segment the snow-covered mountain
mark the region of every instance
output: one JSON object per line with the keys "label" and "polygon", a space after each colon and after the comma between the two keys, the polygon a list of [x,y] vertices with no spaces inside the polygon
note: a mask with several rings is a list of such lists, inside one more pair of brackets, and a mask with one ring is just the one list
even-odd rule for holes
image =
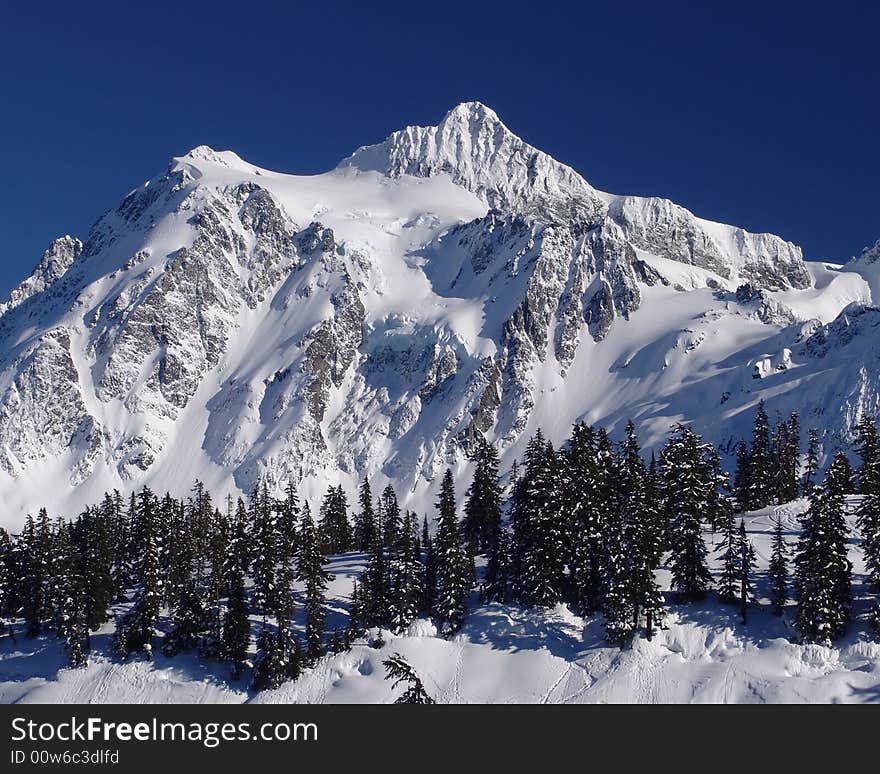
{"label": "snow-covered mountain", "polygon": [[771,411],[800,410],[803,426],[818,426],[833,445],[843,442],[860,411],[880,409],[876,335],[880,311],[871,304],[880,289],[879,246],[845,265],[805,262],[800,248],[782,239],[704,220],[666,199],[608,195],[593,188],[582,176],[516,137],[490,109],[476,102],[455,107],[436,127],[407,127],[377,145],[362,147],[327,174],[298,177],[257,168],[231,152],[195,147],[100,218],[83,241],[67,236],[52,242],[33,272],[0,306],[0,494],[10,526],[41,504],[67,515],[110,488],[184,491],[199,477],[216,493],[247,491],[261,478],[279,489],[292,477],[306,497],[318,497],[330,482],[352,488],[362,476],[394,483],[404,502],[426,508],[434,494],[433,480],[448,464],[461,471],[475,433],[498,442],[508,466],[537,427],[559,442],[578,418],[616,428],[632,417],[648,447],[661,443],[672,421],[687,419],[723,446],[742,434],[760,397]]}

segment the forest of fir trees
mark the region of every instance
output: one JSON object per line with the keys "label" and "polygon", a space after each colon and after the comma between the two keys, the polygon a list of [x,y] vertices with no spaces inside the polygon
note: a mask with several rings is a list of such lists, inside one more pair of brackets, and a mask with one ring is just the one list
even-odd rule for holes
{"label": "forest of fir trees", "polygon": [[[601,614],[609,642],[623,647],[641,632],[648,638],[664,623],[666,603],[699,604],[711,593],[739,608],[744,625],[755,602],[756,561],[744,524],[735,514],[808,496],[810,503],[794,551],[786,543],[783,524],[777,520],[765,578],[774,614],[788,615],[803,642],[831,643],[847,631],[854,615],[846,496],[858,492],[857,518],[871,595],[880,594],[880,438],[873,418],[863,417],[855,430],[860,467],[855,471],[843,451],[835,455],[820,481],[818,435],[812,430],[802,455],[797,413],[772,425],[761,402],[750,441],[738,444],[733,482],[723,470],[720,452],[685,424],[676,425],[659,455],[645,460],[632,422],[617,443],[603,430],[579,423],[558,450],[537,430],[503,487],[496,447],[479,437],[472,452],[473,472],[459,516],[452,470],[442,476],[433,522],[401,508],[391,485],[375,496],[365,479],[353,510],[341,485],[328,490],[315,517],[291,485],[279,499],[260,484],[247,501],[228,498],[220,508],[198,481],[184,500],[143,489],[125,499],[116,491],[72,520],[51,520],[44,508],[14,536],[0,529],[0,636],[57,636],[72,668],[87,664],[91,635],[116,615],[112,649],[119,659],[151,658],[156,646],[168,657],[188,651],[228,665],[234,680],[246,674],[254,691],[278,687],[329,652],[343,652],[373,629],[402,633],[418,617],[432,617],[444,636],[462,628],[474,591],[485,601],[548,609],[563,601],[584,616]],[[327,557],[353,551],[365,554],[364,568],[353,587],[347,628],[326,631]],[[716,577],[709,570],[706,535],[721,534]],[[661,564],[671,571],[671,591],[664,595],[655,577]],[[867,623],[880,636],[880,607],[875,600]],[[295,603],[303,606],[304,630],[293,630]],[[399,678],[403,666],[385,665]]]}

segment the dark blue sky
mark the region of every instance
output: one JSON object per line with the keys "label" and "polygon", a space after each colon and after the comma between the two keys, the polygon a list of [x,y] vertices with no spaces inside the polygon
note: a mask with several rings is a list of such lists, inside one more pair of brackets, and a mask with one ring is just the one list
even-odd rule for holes
{"label": "dark blue sky", "polygon": [[880,12],[865,2],[837,2],[810,9],[795,3],[680,3],[532,3],[517,10],[510,2],[352,3],[90,2],[5,3],[0,24],[0,235],[0,290],[2,294],[29,272],[51,237],[69,232],[83,237],[91,223],[129,190],[162,169],[170,157],[201,143],[232,150],[260,166],[298,173],[324,172],[360,144],[375,142],[407,124],[435,124],[456,102],[477,99],[493,107],[514,132],[580,171],[594,186],[616,193],[666,195],[707,218],[778,233],[804,246],[808,257],[846,258],[880,237],[880,60],[877,55]]}

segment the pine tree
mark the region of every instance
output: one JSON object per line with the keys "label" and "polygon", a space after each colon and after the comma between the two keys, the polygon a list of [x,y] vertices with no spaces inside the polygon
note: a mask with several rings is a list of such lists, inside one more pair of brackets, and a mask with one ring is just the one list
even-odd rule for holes
{"label": "pine tree", "polygon": [[26,636],[35,638],[41,631],[45,620],[49,617],[50,611],[49,593],[52,540],[51,528],[48,515],[45,509],[41,509],[35,522],[29,514],[20,537],[21,546],[20,550],[24,561],[22,583],[22,613],[26,626]]}
{"label": "pine tree", "polygon": [[222,657],[232,664],[232,677],[237,680],[246,662],[250,640],[250,623],[245,579],[248,565],[248,540],[247,533],[248,517],[244,502],[239,498],[235,512],[229,523],[229,546],[224,571],[227,583],[228,598],[223,620],[222,641]]}
{"label": "pine tree", "polygon": [[738,548],[739,560],[738,565],[740,592],[740,602],[742,623],[747,625],[747,615],[748,605],[754,601],[752,575],[755,567],[756,555],[754,549],[747,536],[744,520],[741,519],[738,538]]}
{"label": "pine tree", "polygon": [[741,440],[736,447],[736,466],[734,478],[734,490],[737,510],[741,511],[748,511],[751,500],[751,471],[749,454],[747,444]]}
{"label": "pine tree", "polygon": [[162,652],[167,656],[173,656],[181,652],[191,651],[200,647],[207,623],[207,614],[202,593],[193,576],[180,588],[172,616],[172,629],[164,638],[162,644]]}
{"label": "pine tree", "polygon": [[723,538],[717,549],[721,554],[722,569],[718,581],[718,592],[722,601],[729,603],[735,602],[739,596],[739,564],[740,556],[738,542],[738,535],[734,513],[730,511],[722,527]]}
{"label": "pine tree", "polygon": [[351,550],[352,536],[347,514],[348,508],[347,497],[341,485],[328,489],[321,506],[319,532],[322,553],[333,554],[343,553]]}
{"label": "pine tree", "polygon": [[380,497],[378,511],[380,515],[377,521],[382,533],[383,545],[394,553],[397,547],[403,525],[403,521],[396,494],[393,488],[390,484],[385,487]]}
{"label": "pine tree", "polygon": [[263,626],[257,640],[257,648],[253,669],[252,690],[256,691],[271,690],[281,687],[291,676],[293,670],[291,659],[295,660],[296,646],[291,644],[289,634],[279,629],[273,632],[264,620]]}
{"label": "pine tree", "polygon": [[281,550],[277,516],[270,499],[267,488],[264,484],[255,489],[251,498],[250,521],[252,525],[254,555],[252,564],[253,582],[253,604],[256,611],[265,616],[272,614],[277,605],[277,578],[278,566],[283,557]]}
{"label": "pine tree", "polygon": [[[602,594],[601,564],[604,526],[609,511],[614,505],[608,498],[612,490],[604,479],[611,467],[604,458],[601,462],[593,427],[579,423],[574,426],[567,450],[562,502],[563,517],[567,524],[566,534],[570,535],[568,555],[569,572],[574,589],[578,606],[582,613],[589,614],[600,608]],[[514,492],[513,522],[516,529],[516,506],[518,498]],[[515,534],[514,554],[519,554],[520,546]],[[606,448],[601,454],[606,458],[608,453]]]}
{"label": "pine tree", "polygon": [[[364,603],[364,623],[369,627],[374,626],[387,625],[390,615],[390,577],[388,552],[385,548],[381,530],[377,524],[369,532],[373,537],[373,542],[367,552],[367,564],[361,580],[361,591]],[[379,514],[373,511],[374,517],[378,520]]]}
{"label": "pine tree", "polygon": [[223,630],[226,608],[223,600],[227,597],[229,590],[229,579],[227,573],[232,540],[231,532],[233,515],[228,512],[225,516],[215,509],[208,544],[208,571],[204,588],[205,604],[205,632],[199,650],[206,658],[219,659],[224,658],[225,651]]}
{"label": "pine tree", "polygon": [[8,533],[4,528],[0,527],[0,640],[5,635],[12,633],[12,622],[15,603],[15,597],[13,589],[15,581],[14,547]]}
{"label": "pine tree", "polygon": [[849,460],[845,452],[841,451],[835,455],[832,465],[835,469],[835,474],[833,478],[834,484],[839,494],[843,495],[852,494],[857,491],[855,480],[855,473]]}
{"label": "pine tree", "polygon": [[671,437],[664,448],[662,460],[665,496],[670,525],[670,540],[672,579],[672,588],[677,591],[682,600],[693,601],[703,598],[711,583],[711,577],[706,560],[707,550],[702,532],[702,521],[713,482],[708,474],[709,470],[705,457],[706,448],[699,437],[691,428],[679,424],[674,429]]}
{"label": "pine tree", "polygon": [[820,444],[816,429],[810,429],[808,436],[808,445],[804,467],[801,489],[804,496],[811,496],[815,485],[815,478],[818,471],[819,463]]}
{"label": "pine tree", "polygon": [[103,509],[90,508],[86,510],[73,526],[73,536],[82,557],[81,569],[86,621],[88,630],[95,631],[109,619],[109,606],[116,594],[116,590],[112,574],[114,555],[113,521],[112,514]]}
{"label": "pine tree", "polygon": [[861,466],[859,470],[859,492],[864,495],[880,495],[880,439],[874,418],[863,413],[855,429],[856,439],[856,449],[861,461]]}
{"label": "pine tree", "polygon": [[354,542],[358,551],[369,551],[375,543],[377,538],[376,531],[376,518],[373,508],[371,489],[368,481],[365,477],[359,491],[359,500],[360,510],[355,518],[354,531]]}
{"label": "pine tree", "polygon": [[492,602],[510,602],[512,579],[512,564],[511,553],[513,540],[509,531],[502,527],[495,535],[489,549],[482,591],[482,596],[485,601]]}
{"label": "pine tree", "polygon": [[229,578],[230,587],[228,601],[223,622],[223,657],[232,664],[232,675],[234,679],[238,679],[245,664],[250,643],[250,626],[244,576],[240,568],[236,567],[230,571]]}
{"label": "pine tree", "polygon": [[290,560],[295,556],[298,550],[297,538],[299,534],[298,521],[300,510],[299,502],[292,481],[288,481],[285,491],[285,497],[276,504],[277,515],[278,547],[280,560]]}
{"label": "pine tree", "polygon": [[791,414],[789,422],[777,421],[773,442],[774,475],[776,488],[775,500],[780,503],[788,502],[797,498],[798,494],[799,444],[799,419],[796,411]]}
{"label": "pine tree", "polygon": [[405,692],[395,700],[395,704],[435,704],[434,700],[427,694],[422,681],[418,674],[406,660],[398,653],[394,653],[391,657],[383,661],[386,672],[385,679],[393,680],[392,689],[396,689],[401,682],[408,684]]}
{"label": "pine tree", "polygon": [[851,566],[847,554],[847,534],[844,493],[848,485],[846,479],[850,474],[845,456],[839,454],[832,464],[821,487],[814,492],[810,507],[804,517],[795,563],[795,579],[798,595],[798,609],[794,624],[805,642],[830,643],[845,632],[850,620],[852,599],[851,582]]}
{"label": "pine tree", "polygon": [[305,584],[305,601],[306,623],[305,639],[306,645],[306,659],[313,664],[323,653],[323,638],[325,627],[324,599],[327,585],[334,577],[324,570],[325,558],[321,552],[316,528],[312,520],[308,504],[303,504],[299,539],[298,580]]}
{"label": "pine tree", "polygon": [[723,469],[718,451],[710,444],[705,444],[705,456],[707,488],[707,495],[705,521],[711,527],[713,535],[724,527],[734,509],[734,503],[732,499],[732,489],[727,475]]}
{"label": "pine tree", "polygon": [[782,617],[788,598],[788,566],[787,555],[788,551],[783,532],[782,520],[777,516],[775,523],[768,574],[770,583],[771,599],[774,615]]}
{"label": "pine tree", "polygon": [[349,619],[349,623],[347,635],[347,640],[349,644],[354,640],[364,636],[367,624],[365,610],[366,606],[363,595],[361,585],[358,580],[354,580],[350,600]]}
{"label": "pine tree", "polygon": [[56,530],[52,550],[52,602],[55,633],[61,640],[68,659],[68,665],[74,668],[86,665],[90,648],[90,640],[87,621],[81,557],[71,538],[67,524],[59,523]]}
{"label": "pine tree", "polygon": [[163,593],[160,576],[160,550],[156,520],[156,503],[154,494],[146,486],[141,492],[136,510],[137,528],[135,542],[140,552],[136,573],[137,587],[132,607],[118,622],[114,639],[114,649],[122,659],[135,653],[142,652],[148,660],[152,658],[152,643],[159,615],[160,603]]}
{"label": "pine tree", "polygon": [[457,519],[453,479],[451,470],[447,469],[442,482],[440,495],[437,504],[437,530],[433,547],[436,561],[437,590],[434,611],[444,632],[453,633],[461,627],[466,613],[466,602],[470,587],[469,581],[470,575],[468,556],[464,547]]}
{"label": "pine tree", "polygon": [[650,537],[653,544],[650,549],[648,558],[652,569],[657,569],[668,546],[668,533],[669,529],[668,514],[661,490],[661,478],[656,459],[653,452],[646,475],[646,517],[653,525],[650,531]]}
{"label": "pine tree", "polygon": [[421,545],[424,553],[424,573],[422,610],[430,614],[433,613],[437,597],[437,563],[432,539],[428,529],[427,516],[423,520]]}
{"label": "pine tree", "polygon": [[633,569],[633,553],[637,550],[637,546],[629,541],[623,515],[618,509],[608,514],[603,537],[602,582],[603,588],[601,609],[605,620],[606,635],[611,642],[620,645],[625,644],[632,635],[638,620],[638,615],[635,608],[635,581]]}
{"label": "pine tree", "polygon": [[759,402],[755,421],[752,442],[749,453],[749,510],[757,510],[771,504],[775,501],[776,495],[775,477],[771,449],[769,421],[762,398]]}
{"label": "pine tree", "polygon": [[391,572],[390,614],[389,619],[394,632],[402,632],[413,622],[420,611],[424,594],[423,585],[423,567],[420,556],[417,521],[414,513],[406,512]]}
{"label": "pine tree", "polygon": [[497,541],[496,535],[501,527],[501,489],[498,471],[498,454],[494,446],[479,435],[473,457],[475,464],[474,476],[466,495],[462,528],[467,547],[471,556],[481,553],[487,553]]}
{"label": "pine tree", "polygon": [[[552,446],[544,440],[543,435],[539,429],[526,447],[526,470],[515,489],[512,507],[515,549],[519,561],[517,582],[518,596],[523,604],[539,607],[553,607],[561,598],[565,557],[565,533],[559,512],[563,504],[557,474],[558,460]],[[609,442],[607,452],[610,457],[614,455]]]}
{"label": "pine tree", "polygon": [[779,502],[788,502],[797,499],[799,491],[800,457],[800,426],[799,415],[797,411],[792,411],[787,426],[786,443],[782,451],[779,478]]}
{"label": "pine tree", "polygon": [[[290,629],[294,613],[293,586],[296,575],[293,556],[286,549],[276,553],[277,563],[274,568],[275,581],[270,598],[270,607],[276,623],[274,633],[270,628],[264,615],[261,631],[257,641],[257,652],[254,662],[252,688],[258,691],[280,687],[287,680],[295,679],[300,673],[304,655],[299,644]],[[308,520],[313,541],[317,546],[317,538],[310,515],[303,510],[303,521]]]}
{"label": "pine tree", "polygon": [[113,580],[114,596],[113,601],[120,602],[125,599],[125,591],[132,586],[132,562],[131,539],[132,525],[131,516],[136,508],[135,496],[132,492],[130,507],[127,513],[123,505],[123,499],[118,490],[114,490],[113,495],[105,495],[104,507],[111,518],[113,537],[113,566],[111,572]]}

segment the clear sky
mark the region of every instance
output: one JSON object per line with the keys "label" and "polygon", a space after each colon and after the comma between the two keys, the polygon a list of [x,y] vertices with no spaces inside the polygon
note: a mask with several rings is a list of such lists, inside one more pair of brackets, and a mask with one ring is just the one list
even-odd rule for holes
{"label": "clear sky", "polygon": [[0,294],[26,276],[51,238],[67,232],[84,237],[90,225],[134,187],[163,169],[170,158],[200,144],[234,151],[256,164],[280,171],[314,173],[327,170],[359,145],[375,142],[407,124],[434,124],[457,102],[477,99],[491,106],[515,133],[581,172],[594,186],[610,192],[668,196],[704,217],[777,233],[804,246],[808,258],[846,259],[880,237],[880,9],[864,0],[817,4],[773,2],[533,3],[459,1],[394,3],[176,1],[0,2]]}

